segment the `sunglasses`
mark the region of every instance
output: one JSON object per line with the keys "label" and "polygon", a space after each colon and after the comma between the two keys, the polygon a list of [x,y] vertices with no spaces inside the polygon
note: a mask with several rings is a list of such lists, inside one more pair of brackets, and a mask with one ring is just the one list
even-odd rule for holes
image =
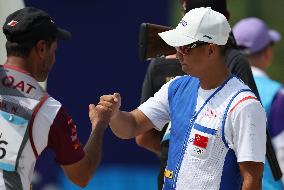
{"label": "sunglasses", "polygon": [[197,42],[187,45],[176,47],[175,46],[176,51],[184,55],[188,53],[189,53],[190,49],[196,48],[202,46],[209,44],[210,43],[198,41]]}

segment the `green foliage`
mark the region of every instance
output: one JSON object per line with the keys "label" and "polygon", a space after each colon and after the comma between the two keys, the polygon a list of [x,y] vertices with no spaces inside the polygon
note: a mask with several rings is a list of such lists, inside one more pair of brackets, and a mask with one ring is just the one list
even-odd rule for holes
{"label": "green foliage", "polygon": [[228,0],[228,8],[230,11],[231,16],[230,23],[232,27],[238,20],[247,17],[258,17],[264,20],[270,28],[274,29],[280,32],[283,36],[281,41],[274,46],[274,57],[272,65],[268,68],[268,74],[274,79],[284,83],[284,18],[283,14],[284,8],[284,0],[274,0],[270,1],[266,0]]}

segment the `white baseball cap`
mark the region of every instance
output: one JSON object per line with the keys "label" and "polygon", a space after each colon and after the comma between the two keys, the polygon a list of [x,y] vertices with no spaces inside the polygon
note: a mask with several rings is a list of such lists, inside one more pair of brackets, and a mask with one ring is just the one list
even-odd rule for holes
{"label": "white baseball cap", "polygon": [[229,24],[225,16],[220,13],[213,10],[209,7],[202,7],[200,8],[192,9],[183,17],[176,28],[165,32],[159,33],[159,36],[169,45],[175,47],[187,45],[193,43],[197,41],[201,41],[215,44],[220,45],[226,45],[231,29]]}

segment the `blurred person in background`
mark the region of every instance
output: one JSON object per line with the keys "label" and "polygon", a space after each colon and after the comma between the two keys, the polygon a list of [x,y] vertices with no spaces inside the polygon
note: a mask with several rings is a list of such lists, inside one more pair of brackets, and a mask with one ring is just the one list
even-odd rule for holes
{"label": "blurred person in background", "polygon": [[[273,54],[273,45],[281,40],[281,36],[278,31],[270,29],[264,21],[258,18],[250,17],[241,20],[234,25],[233,30],[237,44],[242,52],[246,55],[251,66],[253,74],[259,93],[263,105],[267,114],[267,126],[269,130],[279,164],[283,173],[284,169],[284,105],[284,89],[282,84],[270,78],[266,72],[267,68],[272,64]],[[275,182],[270,167],[266,160],[263,181],[263,190],[283,190],[284,188],[282,181]]]}
{"label": "blurred person in background", "polygon": [[[149,64],[144,80],[142,89],[141,102],[142,104],[144,102],[154,95],[161,87],[164,84],[176,76],[180,76],[185,74],[182,70],[179,60],[176,57],[176,55],[169,55],[169,56],[153,59]],[[170,136],[170,127],[165,127],[163,131],[159,131],[152,129],[147,132],[136,137],[136,143],[140,146],[155,153],[159,156],[161,162],[160,167],[160,172],[158,176],[158,189],[162,189],[164,181],[164,172],[167,162],[169,144]],[[237,76],[246,83],[258,98],[258,92],[252,74],[251,69],[245,56],[236,49],[236,45],[233,33],[230,33],[229,40],[228,44],[226,46],[227,50],[225,56],[225,65],[229,68],[230,72]],[[179,0],[182,8],[182,15],[195,8],[204,7],[210,7],[214,10],[223,14],[229,21],[230,14],[227,8],[227,4],[226,0]]]}

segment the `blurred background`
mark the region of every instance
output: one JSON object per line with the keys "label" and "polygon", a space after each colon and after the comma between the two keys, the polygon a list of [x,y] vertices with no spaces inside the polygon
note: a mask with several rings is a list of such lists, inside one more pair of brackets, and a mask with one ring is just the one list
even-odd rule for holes
{"label": "blurred background", "polygon": [[[0,21],[2,26],[5,19],[8,14],[24,6],[33,6],[44,10],[48,12],[56,24],[72,32],[73,38],[67,42],[59,40],[56,63],[47,81],[47,89],[51,96],[60,101],[68,111],[77,125],[80,140],[84,145],[91,131],[91,126],[88,116],[88,104],[97,103],[101,94],[111,94],[118,91],[122,96],[122,109],[129,111],[136,108],[139,104],[141,89],[148,62],[138,60],[138,41],[139,27],[142,22],[148,22],[163,25],[175,26],[181,17],[181,8],[178,0],[146,0],[140,1],[126,0],[122,1],[62,0],[0,0]],[[157,190],[156,178],[159,166],[159,160],[157,156],[137,146],[133,140],[121,140],[115,137],[109,129],[105,135],[103,151],[103,160],[93,180],[85,189],[107,190],[111,189],[118,190]],[[277,30],[284,36],[284,18],[283,14],[284,0],[269,1],[265,0],[228,0],[228,7],[231,16],[230,23],[232,27],[239,19],[249,16],[254,16],[264,19],[269,27]],[[71,184],[64,176],[59,166],[55,163],[53,153],[47,150],[42,156],[37,164],[33,186],[34,190],[71,190],[80,189]],[[273,63],[268,72],[273,79],[284,82],[284,39],[279,43],[275,45],[275,55]],[[0,63],[4,63],[6,59],[4,34],[0,33]]]}

